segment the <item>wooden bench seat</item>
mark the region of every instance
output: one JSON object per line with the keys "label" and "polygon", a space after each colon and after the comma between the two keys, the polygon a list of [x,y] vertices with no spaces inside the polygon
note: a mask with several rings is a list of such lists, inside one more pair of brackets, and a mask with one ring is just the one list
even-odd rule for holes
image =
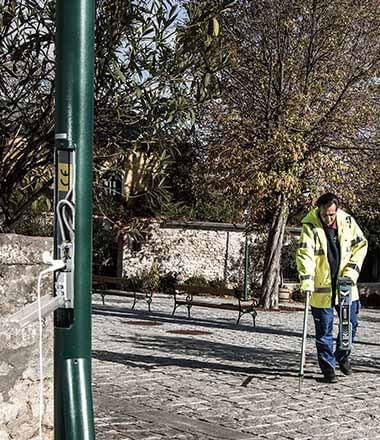
{"label": "wooden bench seat", "polygon": [[133,298],[132,310],[135,307],[137,300],[143,300],[147,303],[149,312],[151,311],[152,296],[152,292],[147,290],[145,291],[141,289],[140,290],[136,289],[131,290],[131,281],[126,278],[111,277],[109,276],[93,275],[93,285],[92,294],[97,294],[101,295],[103,305],[105,305],[105,296],[113,296],[129,298]]}
{"label": "wooden bench seat", "polygon": [[[239,324],[241,317],[245,314],[250,314],[253,319],[253,326],[255,326],[255,319],[257,315],[256,307],[258,302],[255,299],[251,298],[244,300],[236,289],[232,289],[211,287],[205,286],[199,286],[176,284],[174,287],[174,306],[172,316],[173,316],[179,306],[187,306],[188,318],[191,318],[191,308],[194,306],[228,310],[236,310],[238,313],[237,324]],[[194,299],[194,295],[199,296],[211,295],[214,296],[234,297],[237,302],[233,303],[229,302],[225,302],[217,303],[199,299]]]}

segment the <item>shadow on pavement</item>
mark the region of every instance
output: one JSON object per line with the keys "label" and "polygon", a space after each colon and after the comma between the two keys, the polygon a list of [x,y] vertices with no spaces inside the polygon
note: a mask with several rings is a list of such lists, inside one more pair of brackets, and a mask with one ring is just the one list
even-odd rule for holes
{"label": "shadow on pavement", "polygon": [[[211,329],[216,329],[221,328],[236,331],[244,331],[262,334],[270,334],[282,336],[297,337],[302,338],[302,329],[298,332],[270,327],[265,327],[258,325],[254,328],[250,322],[247,325],[244,321],[237,325],[235,320],[231,319],[230,322],[226,319],[222,320],[212,320],[193,318],[182,317],[179,315],[173,317],[169,314],[158,312],[149,313],[141,310],[134,310],[123,308],[107,306],[101,306],[93,305],[92,313],[95,315],[112,316],[122,318],[131,318],[136,319],[136,317],[143,320],[156,322],[180,324],[193,326],[195,325]],[[356,340],[355,345],[380,346],[380,344],[363,340]],[[374,318],[360,315],[360,321],[373,322],[380,322],[380,318]],[[308,339],[314,340],[314,334],[308,334]],[[337,322],[334,323],[337,327]]]}
{"label": "shadow on pavement", "polygon": [[354,342],[354,346],[357,345],[361,345],[376,346],[380,346],[380,344],[375,343],[367,341],[365,341],[355,340]]}
{"label": "shadow on pavement", "polygon": [[226,329],[236,331],[245,331],[255,333],[280,335],[281,336],[297,337],[302,338],[302,332],[295,332],[287,330],[265,327],[258,325],[255,328],[251,323],[248,325],[242,322],[237,325],[235,320],[231,320],[232,322],[225,320],[212,320],[182,317],[180,316],[172,316],[164,313],[156,312],[148,313],[143,311],[126,309],[116,307],[94,306],[93,304],[92,313],[95,315],[110,316],[129,319],[131,318],[136,319],[137,317],[142,320],[166,323],[180,324],[193,326],[195,325],[210,329]]}
{"label": "shadow on pavement", "polygon": [[[165,336],[144,336],[134,337],[128,336],[128,340],[122,338],[118,335],[109,335],[118,343],[132,343],[137,350],[151,351],[151,354],[121,353],[102,350],[96,350],[92,353],[94,358],[103,361],[120,363],[136,368],[143,368],[148,370],[164,366],[174,366],[197,369],[208,369],[248,375],[260,375],[298,377],[299,352],[274,349],[267,349],[233,345],[191,337]],[[155,322],[179,324],[186,326],[205,328],[210,331],[222,329],[255,333],[268,334],[301,338],[301,333],[278,329],[259,326],[255,327],[233,323],[200,319],[191,319],[171,316],[164,313],[155,312],[150,314],[146,312],[129,310],[112,307],[102,308],[93,307],[93,313],[97,315],[113,316],[125,319],[139,319],[149,322]],[[379,374],[380,360],[372,357],[371,359],[366,359],[355,358],[353,367],[355,372],[362,373]],[[374,343],[356,340],[355,344],[366,345],[379,345]],[[315,364],[314,353],[313,349],[307,362]],[[240,362],[248,365],[234,365],[227,362]],[[309,339],[314,339],[314,335],[309,335]]]}
{"label": "shadow on pavement", "polygon": [[[102,350],[93,350],[93,357],[97,360],[121,363],[133,367],[148,369],[165,366],[174,366],[195,369],[206,369],[251,375],[264,374],[264,375],[298,377],[299,352],[239,346],[195,338],[166,336],[139,336],[134,338],[129,337],[127,342],[132,343],[135,350],[151,351],[147,354],[137,353],[121,353]],[[247,365],[235,365],[242,362]]]}
{"label": "shadow on pavement", "polygon": [[380,317],[377,317],[365,315],[360,315],[359,313],[359,320],[362,321],[374,323],[380,323]]}
{"label": "shadow on pavement", "polygon": [[128,354],[122,353],[111,352],[103,350],[95,350],[93,353],[93,358],[102,361],[118,363],[135,368],[142,368],[147,370],[151,370],[158,367],[171,366],[175,366],[183,368],[198,369],[205,369],[233,373],[249,375],[268,375],[275,376],[298,377],[298,372],[294,367],[290,370],[283,368],[270,368],[266,366],[258,367],[247,366],[247,367],[208,361],[178,358],[163,356],[146,355],[131,353]]}

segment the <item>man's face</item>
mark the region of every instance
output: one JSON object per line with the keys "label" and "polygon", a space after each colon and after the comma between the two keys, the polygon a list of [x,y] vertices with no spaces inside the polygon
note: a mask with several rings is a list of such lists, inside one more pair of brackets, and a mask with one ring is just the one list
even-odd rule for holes
{"label": "man's face", "polygon": [[319,207],[319,214],[322,220],[325,225],[330,226],[335,222],[336,218],[337,207],[336,207],[335,203],[328,207],[324,206]]}

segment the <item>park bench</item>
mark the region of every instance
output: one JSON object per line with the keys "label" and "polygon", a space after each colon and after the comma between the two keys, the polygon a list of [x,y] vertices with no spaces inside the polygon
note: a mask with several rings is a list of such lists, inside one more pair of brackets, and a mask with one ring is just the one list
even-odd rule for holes
{"label": "park bench", "polygon": [[[241,317],[245,314],[250,314],[253,319],[253,326],[255,326],[255,320],[257,313],[256,308],[257,302],[253,297],[246,300],[243,299],[240,291],[233,289],[215,287],[187,285],[181,284],[176,284],[174,287],[174,306],[172,316],[173,316],[179,306],[187,306],[188,318],[191,318],[191,309],[193,306],[229,310],[233,310],[238,312],[238,316],[236,324],[239,324]],[[194,296],[214,296],[223,297],[227,296],[232,298],[236,302],[225,302],[225,301],[218,303],[200,299],[194,299]]]}
{"label": "park bench", "polygon": [[134,288],[132,283],[128,278],[112,277],[109,276],[93,275],[93,285],[92,294],[97,294],[101,295],[103,305],[105,305],[105,296],[113,296],[129,298],[133,298],[132,310],[135,307],[137,300],[143,299],[147,303],[149,312],[151,311],[152,291],[148,289],[140,289]]}

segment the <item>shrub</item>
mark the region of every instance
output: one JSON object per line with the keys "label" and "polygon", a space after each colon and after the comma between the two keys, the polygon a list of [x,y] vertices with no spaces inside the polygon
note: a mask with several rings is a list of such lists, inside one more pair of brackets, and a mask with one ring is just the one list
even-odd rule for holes
{"label": "shrub", "polygon": [[149,271],[143,271],[141,277],[141,281],[143,289],[146,289],[153,292],[159,290],[160,286],[160,276],[157,264],[155,260],[154,260]]}
{"label": "shrub", "polygon": [[173,293],[174,289],[174,285],[178,282],[178,274],[175,272],[168,272],[160,277],[159,286],[159,290],[164,293]]}
{"label": "shrub", "polygon": [[208,286],[208,282],[205,277],[197,275],[193,276],[184,281],[183,284],[187,285],[204,286]]}
{"label": "shrub", "polygon": [[208,286],[212,287],[221,288],[226,288],[227,286],[226,282],[224,280],[220,279],[216,278],[218,279],[215,279],[208,281]]}

